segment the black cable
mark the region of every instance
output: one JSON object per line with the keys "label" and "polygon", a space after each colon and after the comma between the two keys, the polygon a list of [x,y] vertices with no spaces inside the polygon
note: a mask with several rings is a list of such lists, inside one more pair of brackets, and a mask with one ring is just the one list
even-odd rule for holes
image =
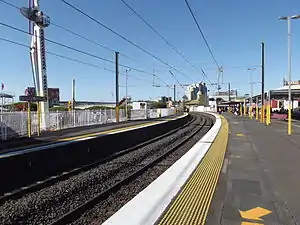
{"label": "black cable", "polygon": [[181,74],[186,76],[185,74],[169,64],[156,56],[148,51],[122,35],[115,31],[111,28],[104,24],[100,22],[96,19],[84,12],[70,3],[64,0],[59,0],[61,1],[65,4],[72,8],[81,14],[85,16],[98,24],[116,35],[127,42],[144,52],[150,56],[154,58],[162,63],[167,66],[171,68]]}
{"label": "black cable", "polygon": [[204,40],[207,47],[219,71],[220,69],[220,67],[215,58],[213,53],[212,52],[212,51],[207,41],[201,28],[200,27],[200,26],[192,10],[187,0],[185,0],[185,2],[194,20],[194,21],[196,24],[201,35]]}
{"label": "black cable", "polygon": [[[223,69],[236,69],[251,68],[258,68],[262,66],[260,65],[249,65],[247,66],[230,66],[226,67],[228,66],[223,66]],[[209,70],[214,70],[217,68],[213,67],[207,67],[204,69]]]}
{"label": "black cable", "polygon": [[[118,52],[118,51],[108,47],[100,43],[86,37],[68,29],[58,24],[54,23],[51,20],[51,25],[52,25],[71,34],[80,38],[93,44],[101,47],[109,51],[114,52]],[[118,53],[125,58],[126,58],[139,64],[141,63],[139,62],[125,54],[121,53]]]}
{"label": "black cable", "polygon": [[[65,59],[71,61],[90,66],[96,68],[103,70],[104,70],[115,73],[117,71],[103,67],[101,67],[97,65],[80,60],[72,58],[55,53],[49,51],[45,51],[47,54],[55,56],[59,58]],[[31,47],[25,44],[24,44],[14,41],[4,38],[0,37],[0,41],[4,41],[13,44],[23,47],[28,48],[30,51],[31,49]],[[152,83],[151,82],[141,78],[130,75],[127,75],[128,77],[131,77],[135,79],[143,81],[152,85]],[[127,76],[126,75],[125,73],[119,73],[120,75],[125,76]]]}
{"label": "black cable", "polygon": [[[49,42],[60,46],[77,52],[93,57],[110,63],[115,63],[114,61],[107,59],[89,53],[72,47],[52,40],[47,38],[44,38],[45,40]],[[24,30],[7,24],[0,22],[0,25],[4,26],[11,29],[24,33],[29,35],[39,37],[38,35],[31,34],[27,31]]]}
{"label": "black cable", "polygon": [[117,52],[117,50],[112,49],[98,42],[96,42],[79,34],[72,31],[62,26],[52,22],[51,20],[51,25],[52,25],[73,35],[78,37],[91,43],[95,45],[97,45],[109,51],[113,52]]}
{"label": "black cable", "polygon": [[[68,29],[61,26],[52,22],[51,23],[51,24],[74,35],[101,47],[113,52],[115,52],[116,51],[99,43],[85,37]],[[167,85],[168,85],[164,80],[155,75],[142,70],[137,69],[126,65],[118,64],[121,66],[139,72],[153,76],[155,76],[161,81]],[[0,24],[7,27],[18,31],[24,33],[34,36],[30,33],[26,31],[20,29],[6,24],[0,22]],[[0,0],[0,2],[4,3],[19,10],[21,8],[4,0]],[[45,38],[45,40],[46,40],[54,44],[57,44],[63,47],[69,48],[70,49],[76,51],[74,48],[66,46],[67,45],[63,46],[58,43]],[[122,56],[138,63],[139,63],[130,57],[124,54],[120,53]],[[99,59],[106,61],[107,60],[101,57],[100,58],[96,56]],[[84,54],[80,49],[79,52]],[[94,57],[95,56],[89,55],[90,56]],[[111,62],[113,61],[109,61],[107,62]],[[35,36],[39,37],[36,35],[35,35]]]}
{"label": "black cable", "polygon": [[[5,38],[0,37],[0,40],[3,41],[7,42],[20,46],[25,47],[30,49],[31,48],[27,45],[13,41]],[[1,1],[3,0],[0,0]]]}
{"label": "black cable", "polygon": [[0,0],[0,2],[1,2],[8,5],[17,9],[19,9],[19,7],[11,3],[4,0]]}
{"label": "black cable", "polygon": [[[188,59],[165,38],[148,22],[139,14],[138,14],[136,10],[135,10],[124,0],[119,0],[122,2],[126,5],[126,7],[130,9],[135,15],[141,19],[144,23],[145,24],[169,46],[180,56],[191,66],[198,72],[200,73],[200,72],[196,67],[195,65],[191,63]],[[202,74],[204,79],[206,78],[209,83],[212,83],[206,74],[201,71]],[[186,76],[186,77],[190,79],[194,82],[196,82],[195,80]]]}
{"label": "black cable", "polygon": [[[115,64],[115,62],[111,60],[103,58],[93,54],[87,52],[70,46],[60,43],[56,41],[51,40],[47,38],[44,38],[45,40],[49,42],[60,46],[66,48],[80,53],[92,57],[114,64]],[[36,35],[29,33],[29,32],[13,26],[0,22],[0,26],[1,25],[11,29],[33,36],[39,37],[40,36]],[[127,65],[119,64],[119,66],[123,67],[139,72],[149,75],[149,76],[153,76],[153,74],[146,71],[131,67]],[[164,83],[168,85],[165,81],[156,76],[159,79]]]}
{"label": "black cable", "polygon": [[180,83],[173,73],[172,71],[169,71],[171,75],[179,85],[180,85],[183,90],[185,90],[184,86]]}
{"label": "black cable", "polygon": [[[44,51],[48,54],[56,56],[62,58],[72,61],[87,65],[97,68],[98,68],[109,71],[114,72],[116,71],[109,69],[102,67],[89,63],[87,63],[83,61],[75,59],[58,54],[52,52],[46,51]],[[29,49],[31,49],[31,47],[25,44],[24,44],[7,39],[3,38],[0,37],[0,40],[3,41],[7,42],[20,46],[25,47]]]}
{"label": "black cable", "polygon": [[[138,17],[157,35],[169,46],[179,55],[189,64],[196,70],[197,70],[195,66],[178,50],[165,38],[148,22],[139,14],[124,0],[119,0],[122,2],[126,5],[127,9],[128,8]],[[194,82],[195,81],[191,78],[187,76],[186,77],[190,79]]]}

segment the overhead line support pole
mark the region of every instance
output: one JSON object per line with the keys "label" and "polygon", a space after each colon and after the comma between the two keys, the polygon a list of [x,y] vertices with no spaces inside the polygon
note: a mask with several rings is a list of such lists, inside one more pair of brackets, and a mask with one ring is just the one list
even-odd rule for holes
{"label": "overhead line support pole", "polygon": [[174,103],[176,100],[176,85],[174,85]]}
{"label": "overhead line support pole", "polygon": [[115,80],[116,82],[115,86],[116,90],[116,122],[119,122],[119,52],[115,52],[115,66],[116,76]]}
{"label": "overhead line support pole", "polygon": [[229,103],[231,100],[231,95],[230,91],[231,87],[230,88],[230,83],[228,83],[228,91]]}
{"label": "overhead line support pole", "polygon": [[265,104],[264,106],[265,101],[264,86],[265,71],[264,70],[264,42],[262,42],[261,45],[261,58],[262,56],[261,61],[261,122],[264,123],[265,121]]}
{"label": "overhead line support pole", "polygon": [[288,80],[289,84],[288,89],[288,135],[291,135],[292,133],[291,112],[292,105],[291,96],[291,69],[292,71],[291,62],[291,38],[292,34],[291,27],[291,19],[289,16],[287,20],[288,22]]}

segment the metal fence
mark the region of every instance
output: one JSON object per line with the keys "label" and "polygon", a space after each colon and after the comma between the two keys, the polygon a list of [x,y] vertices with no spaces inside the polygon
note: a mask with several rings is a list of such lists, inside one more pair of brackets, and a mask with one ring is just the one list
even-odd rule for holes
{"label": "metal fence", "polygon": [[[87,126],[102,124],[112,123],[116,122],[116,113],[114,109],[105,109],[101,110],[93,110],[63,111],[50,112],[46,114],[46,118],[47,124],[44,130],[49,131],[53,131],[65,129],[74,127]],[[31,112],[29,117],[27,112],[7,112],[0,114],[0,140],[6,140],[20,137],[29,135],[29,131],[33,135],[38,133],[38,116],[36,112]],[[129,110],[128,120],[135,120],[164,117],[176,114],[176,109],[165,109],[136,110]],[[125,110],[120,110],[119,117],[119,122],[126,121]]]}

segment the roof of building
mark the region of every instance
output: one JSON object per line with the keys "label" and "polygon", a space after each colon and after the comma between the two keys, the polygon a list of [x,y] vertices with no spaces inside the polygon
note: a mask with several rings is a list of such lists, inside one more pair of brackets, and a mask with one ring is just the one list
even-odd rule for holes
{"label": "roof of building", "polygon": [[[295,84],[297,85],[291,85],[291,89],[294,90],[300,90],[300,84]],[[288,90],[289,88],[289,86],[288,85],[281,87],[274,90]]]}

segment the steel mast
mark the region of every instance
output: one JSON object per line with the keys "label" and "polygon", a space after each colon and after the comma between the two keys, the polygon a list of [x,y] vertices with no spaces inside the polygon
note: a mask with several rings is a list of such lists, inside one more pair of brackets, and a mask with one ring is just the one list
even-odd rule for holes
{"label": "steel mast", "polygon": [[[46,100],[44,102],[40,102],[41,118],[41,129],[43,130],[47,129],[48,121],[49,104],[48,95],[47,73],[46,66],[45,41],[44,34],[44,28],[50,26],[50,19],[48,16],[44,15],[40,8],[39,0],[29,0],[29,7],[22,7],[20,11],[21,11],[22,15],[28,19],[29,19],[29,32],[32,32],[31,43],[31,48],[30,55],[33,74],[34,78],[34,82],[36,86],[36,95],[38,96],[45,97]],[[33,30],[31,31],[32,26]]]}

